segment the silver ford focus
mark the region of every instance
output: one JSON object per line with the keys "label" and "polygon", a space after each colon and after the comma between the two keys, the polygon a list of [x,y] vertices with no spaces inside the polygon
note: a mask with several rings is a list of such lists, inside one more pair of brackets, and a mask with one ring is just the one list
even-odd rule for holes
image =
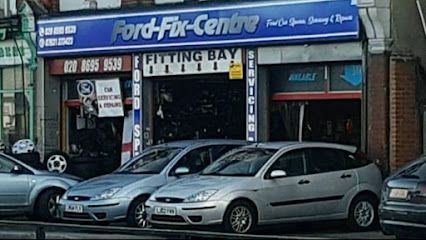
{"label": "silver ford focus", "polygon": [[72,175],[53,173],[45,171],[37,170],[26,164],[10,156],[4,154],[0,154],[0,215],[7,215],[25,214],[39,220],[48,221],[52,221],[57,220],[57,207],[56,202],[65,191],[72,186],[78,183],[81,179]]}
{"label": "silver ford focus", "polygon": [[311,220],[346,219],[350,227],[360,230],[372,227],[377,221],[377,208],[382,180],[381,173],[376,165],[366,159],[356,151],[356,147],[323,143],[303,143],[283,142],[254,144],[236,149],[222,157],[208,167],[199,175],[177,181],[161,188],[152,195],[146,203],[148,219],[153,225],[202,225],[223,224],[226,230],[238,233],[246,233],[251,231],[258,225]]}
{"label": "silver ford focus", "polygon": [[59,201],[60,216],[64,220],[98,222],[102,223],[123,220],[127,221],[129,226],[140,227],[144,227],[146,223],[146,215],[144,207],[144,203],[155,190],[164,185],[183,177],[183,176],[198,173],[215,160],[228,151],[239,146],[246,145],[246,141],[232,140],[218,140],[196,140],[180,141],[163,144],[152,147],[146,150],[139,156],[131,160],[127,163],[111,174],[98,177],[81,183],[68,190]]}

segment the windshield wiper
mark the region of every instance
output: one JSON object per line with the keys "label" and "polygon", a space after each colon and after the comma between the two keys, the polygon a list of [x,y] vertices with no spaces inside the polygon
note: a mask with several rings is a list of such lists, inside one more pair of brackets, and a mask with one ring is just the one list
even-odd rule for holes
{"label": "windshield wiper", "polygon": [[160,172],[152,171],[143,171],[139,172],[132,172],[132,174],[157,174]]}
{"label": "windshield wiper", "polygon": [[419,176],[411,174],[402,174],[401,177],[404,178],[417,179],[421,178]]}
{"label": "windshield wiper", "polygon": [[199,175],[208,176],[216,176],[219,174],[215,172],[211,172],[213,173],[202,173]]}

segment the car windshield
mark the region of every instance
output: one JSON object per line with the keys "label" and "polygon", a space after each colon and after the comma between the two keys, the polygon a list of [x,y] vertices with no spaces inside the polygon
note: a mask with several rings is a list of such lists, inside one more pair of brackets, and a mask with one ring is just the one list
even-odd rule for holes
{"label": "car windshield", "polygon": [[258,148],[247,148],[235,151],[222,157],[218,160],[206,168],[201,174],[202,175],[234,176],[255,176],[259,170],[273,155],[277,150],[266,149]]}
{"label": "car windshield", "polygon": [[153,148],[145,151],[142,155],[133,160],[131,160],[129,164],[124,165],[115,172],[121,174],[156,174],[160,173],[177,154],[182,150],[181,148],[161,147],[156,147],[158,148]]}

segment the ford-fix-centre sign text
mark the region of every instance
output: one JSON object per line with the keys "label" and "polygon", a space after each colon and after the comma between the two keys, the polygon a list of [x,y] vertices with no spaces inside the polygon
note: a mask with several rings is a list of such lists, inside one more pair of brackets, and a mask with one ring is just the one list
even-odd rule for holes
{"label": "ford-fix-centre sign text", "polygon": [[123,52],[147,50],[151,51],[166,50],[173,50],[185,48],[198,48],[232,46],[243,46],[285,42],[304,42],[309,41],[358,39],[359,26],[358,11],[352,0],[303,0],[301,1],[268,1],[260,3],[240,3],[234,6],[230,4],[137,13],[112,14],[106,15],[50,18],[38,20],[38,36],[37,40],[38,52],[39,56],[54,56],[71,54]]}

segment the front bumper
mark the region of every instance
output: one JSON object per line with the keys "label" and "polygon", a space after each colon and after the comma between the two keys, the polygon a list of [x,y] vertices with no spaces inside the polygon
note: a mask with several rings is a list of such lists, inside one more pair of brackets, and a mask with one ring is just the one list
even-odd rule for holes
{"label": "front bumper", "polygon": [[[128,209],[131,201],[130,199],[120,198],[113,199],[94,201],[79,201],[67,200],[61,199],[58,204],[59,213],[61,219],[70,221],[95,222],[110,222],[120,220],[126,218]],[[73,212],[69,212],[65,211],[66,205],[77,205],[82,206],[83,212],[79,213]]]}
{"label": "front bumper", "polygon": [[379,207],[380,224],[384,233],[387,234],[392,234],[409,236],[413,234],[417,236],[426,236],[426,207],[421,205],[415,204],[401,204],[397,203],[393,204],[384,204],[382,203]]}
{"label": "front bumper", "polygon": [[[222,223],[224,214],[229,203],[225,201],[210,201],[191,203],[166,203],[148,200],[145,205],[146,205],[146,209],[148,221],[153,224],[172,225],[178,225],[182,226],[189,225],[213,225]],[[163,208],[171,208],[176,210],[176,215],[162,215],[156,214],[155,209],[160,207]]]}

